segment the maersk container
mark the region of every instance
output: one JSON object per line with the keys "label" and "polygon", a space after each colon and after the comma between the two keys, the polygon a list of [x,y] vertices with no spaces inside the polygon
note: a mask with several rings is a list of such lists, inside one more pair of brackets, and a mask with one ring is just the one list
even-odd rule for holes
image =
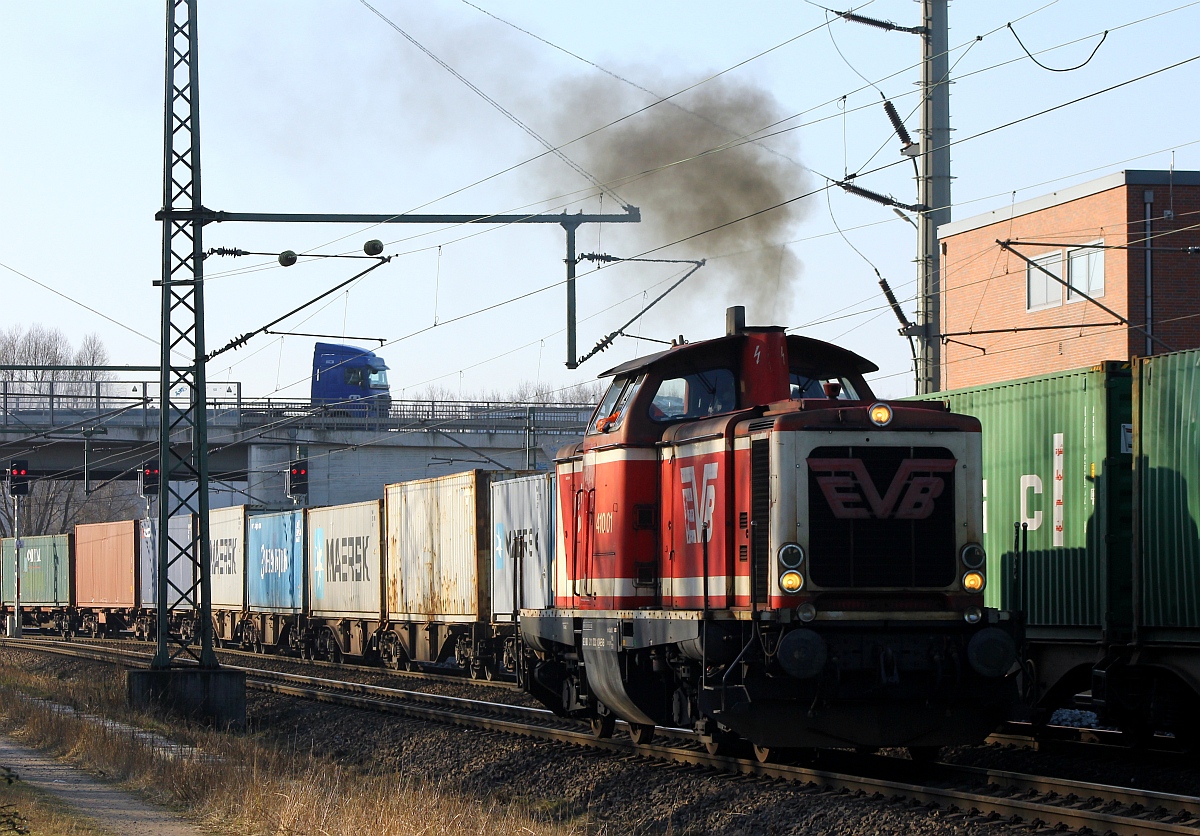
{"label": "maersk container", "polygon": [[477,470],[385,486],[388,548],[387,604],[390,619],[403,621],[463,622],[490,619],[490,538],[487,503],[491,474],[487,471]]}
{"label": "maersk container", "polygon": [[537,609],[551,607],[554,601],[552,588],[555,535],[555,498],[553,474],[541,474],[497,482],[491,485],[492,541],[491,582],[492,613],[494,621],[513,621],[514,612],[524,608]]}
{"label": "maersk container", "polygon": [[[21,537],[20,560],[21,582],[20,595],[22,607],[64,607],[73,605],[71,580],[73,575],[70,535]],[[16,550],[16,539],[6,537],[0,545],[0,561],[3,567],[3,604],[12,605],[14,601],[14,586]]]}
{"label": "maersk container", "polygon": [[209,525],[211,588],[211,604],[214,610],[242,612],[245,600],[245,531],[246,519],[245,506],[234,506],[209,511]]}
{"label": "maersk container", "polygon": [[1135,382],[1137,410],[1135,443],[1140,445],[1135,465],[1140,517],[1135,565],[1140,639],[1200,641],[1200,511],[1200,351],[1194,350],[1138,359]]}
{"label": "maersk container", "polygon": [[[1131,622],[1131,575],[1131,374],[1129,364],[1114,361],[1083,369],[924,396],[920,399],[948,401],[952,411],[980,418],[983,436],[983,493],[988,576],[985,599],[988,606],[1025,611],[1031,636],[1048,635],[1099,638],[1106,627],[1121,630]],[[1028,555],[1023,566],[1016,558],[1014,526],[1028,525]]]}
{"label": "maersk container", "polygon": [[76,604],[80,607],[130,609],[137,607],[138,523],[134,519],[125,521],[76,525],[75,530],[75,563]]}
{"label": "maersk container", "polygon": [[291,614],[302,612],[304,603],[303,586],[304,576],[304,511],[291,511],[250,516],[247,522],[246,569],[246,604],[249,611]]}
{"label": "maersk container", "polygon": [[381,619],[383,614],[381,550],[382,510],[380,501],[368,502],[312,509],[307,512],[308,541],[307,546],[309,609],[312,615],[323,617],[351,617]]}
{"label": "maersk container", "polygon": [[[168,577],[167,600],[168,609],[179,610],[189,610],[193,608],[191,603],[182,599],[182,590],[189,590],[195,585],[196,565],[191,559],[180,557],[182,548],[194,540],[194,516],[189,514],[171,517],[168,524],[169,552],[172,561]],[[139,603],[142,608],[157,609],[158,558],[158,519],[139,521]]]}

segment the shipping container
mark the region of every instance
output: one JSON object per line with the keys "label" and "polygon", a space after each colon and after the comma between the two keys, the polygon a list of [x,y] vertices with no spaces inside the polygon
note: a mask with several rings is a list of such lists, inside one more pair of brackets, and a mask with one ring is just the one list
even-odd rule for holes
{"label": "shipping container", "polygon": [[[988,606],[1025,611],[1031,638],[1054,636],[1096,640],[1131,623],[1131,526],[1132,522],[1131,373],[1129,364],[1114,361],[1083,369],[924,396],[919,399],[948,401],[951,411],[980,418],[983,436],[983,495],[988,576],[985,598]],[[1028,527],[1028,554],[1019,561],[1014,528]]]}
{"label": "shipping container", "polygon": [[553,606],[553,595],[555,499],[553,474],[541,474],[497,482],[491,485],[492,542],[491,581],[492,615],[494,621],[512,621],[514,612],[524,608],[541,609]]}
{"label": "shipping container", "polygon": [[328,617],[352,616],[379,619],[383,617],[381,549],[382,519],[382,504],[378,501],[313,509],[307,512],[308,541],[306,548],[308,560],[309,610],[313,616]]}
{"label": "shipping container", "polygon": [[[191,602],[183,601],[181,590],[190,590],[195,583],[195,565],[192,560],[180,557],[182,548],[194,540],[194,515],[180,515],[170,518],[168,526],[170,557],[172,561],[168,578],[168,609],[179,610],[189,610],[193,608]],[[158,519],[138,521],[140,538],[139,549],[139,603],[142,608],[157,609],[158,558]]]}
{"label": "shipping container", "polygon": [[303,587],[304,575],[304,511],[298,510],[252,516],[247,520],[246,583],[247,609],[256,612],[268,612],[293,614],[301,612],[304,602]]}
{"label": "shipping container", "polygon": [[1137,359],[1135,387],[1137,396],[1135,476],[1139,503],[1138,535],[1135,556],[1139,638],[1145,641],[1200,641],[1200,444],[1200,352],[1195,350]]}
{"label": "shipping container", "polygon": [[[21,537],[20,558],[21,584],[20,588],[21,606],[26,607],[65,607],[74,605],[71,584],[73,573],[70,535]],[[3,604],[10,606],[14,603],[14,582],[17,554],[16,539],[6,537],[0,544],[0,563],[3,567]]]}
{"label": "shipping container", "polygon": [[388,550],[387,585],[388,615],[394,621],[466,622],[490,620],[490,537],[487,504],[491,477],[488,471],[475,470],[457,474],[385,486]]}
{"label": "shipping container", "polygon": [[245,600],[245,531],[246,519],[245,506],[235,506],[209,511],[210,566],[211,576],[211,603],[214,610],[242,612]]}
{"label": "shipping container", "polygon": [[75,561],[76,603],[78,607],[134,609],[137,605],[137,577],[139,545],[138,522],[133,520],[77,525],[75,529]]}

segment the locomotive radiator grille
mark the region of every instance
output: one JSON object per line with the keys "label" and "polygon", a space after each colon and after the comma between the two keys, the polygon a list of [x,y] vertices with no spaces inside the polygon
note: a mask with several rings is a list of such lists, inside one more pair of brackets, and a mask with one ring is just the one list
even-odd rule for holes
{"label": "locomotive radiator grille", "polygon": [[945,448],[905,447],[871,447],[824,447],[813,450],[808,459],[810,573],[815,585],[831,588],[855,588],[944,587],[953,583],[956,575],[954,455]]}
{"label": "locomotive radiator grille", "polygon": [[757,440],[751,442],[751,511],[753,519],[752,540],[753,561],[751,565],[753,584],[753,602],[759,604],[766,603],[769,597],[768,576],[768,567],[770,555],[770,530],[769,526],[770,498],[769,478],[770,472],[770,454],[769,441]]}

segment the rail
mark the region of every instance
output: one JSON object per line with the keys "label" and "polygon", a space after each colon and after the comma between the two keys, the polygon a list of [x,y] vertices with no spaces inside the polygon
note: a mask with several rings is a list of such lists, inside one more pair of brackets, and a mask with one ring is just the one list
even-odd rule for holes
{"label": "rail", "polygon": [[[1045,826],[1127,836],[1158,834],[1200,834],[1200,797],[940,763],[922,765],[893,758],[834,752],[831,760],[837,771],[790,764],[761,763],[753,759],[710,754],[700,749],[693,733],[677,729],[661,730],[669,745],[593,736],[544,710],[245,667],[248,687],[309,700],[552,741],[731,773],[897,799],[966,814],[967,822],[1022,824],[1033,831]],[[148,654],[55,642],[2,639],[0,645],[119,663],[149,664]]]}
{"label": "rail", "polygon": [[[241,383],[209,383],[205,404],[210,426],[247,430],[270,426],[285,426],[305,429],[388,431],[442,430],[449,432],[556,435],[581,436],[592,410],[591,404],[528,404],[494,401],[395,400],[386,405],[364,402],[314,404],[309,400],[243,397]],[[55,431],[94,432],[108,427],[156,429],[160,425],[158,383],[136,381],[38,381],[0,380],[0,430],[11,433]]]}

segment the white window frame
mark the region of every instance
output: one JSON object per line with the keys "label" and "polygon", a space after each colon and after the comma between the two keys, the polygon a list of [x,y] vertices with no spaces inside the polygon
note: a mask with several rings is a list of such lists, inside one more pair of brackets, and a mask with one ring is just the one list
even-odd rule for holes
{"label": "white window frame", "polygon": [[[1069,304],[1085,301],[1083,297],[1073,292],[1076,286],[1072,279],[1071,270],[1072,258],[1081,255],[1090,256],[1098,256],[1100,260],[1100,271],[1101,287],[1099,292],[1094,292],[1090,286],[1082,288],[1083,292],[1094,298],[1099,298],[1104,296],[1106,281],[1105,273],[1107,260],[1105,256],[1105,249],[1083,246],[1075,248],[1068,249],[1066,255],[1066,278],[1068,285],[1065,301]],[[1103,239],[1089,243],[1103,245]]]}
{"label": "white window frame", "polygon": [[[1063,303],[1063,285],[1051,279],[1040,270],[1032,264],[1028,264],[1026,274],[1026,312],[1035,312],[1060,307]],[[1045,283],[1052,283],[1057,290],[1057,295],[1054,300],[1035,306],[1031,304],[1031,282],[1035,277]],[[1065,265],[1064,253],[1060,250],[1056,250],[1031,259],[1035,263],[1053,271],[1051,265],[1057,262],[1060,278]]]}

